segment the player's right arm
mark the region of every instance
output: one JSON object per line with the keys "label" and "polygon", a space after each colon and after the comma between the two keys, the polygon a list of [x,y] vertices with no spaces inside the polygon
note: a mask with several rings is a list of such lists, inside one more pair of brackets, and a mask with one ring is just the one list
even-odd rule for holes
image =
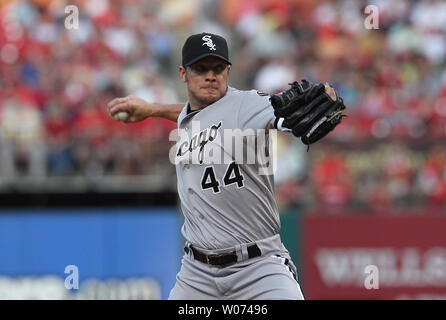
{"label": "player's right arm", "polygon": [[129,112],[129,118],[124,122],[129,123],[133,123],[142,121],[150,117],[161,117],[176,122],[180,113],[184,106],[184,103],[180,104],[170,104],[150,103],[142,99],[130,95],[130,96],[114,99],[107,104],[107,112],[112,117],[119,112]]}

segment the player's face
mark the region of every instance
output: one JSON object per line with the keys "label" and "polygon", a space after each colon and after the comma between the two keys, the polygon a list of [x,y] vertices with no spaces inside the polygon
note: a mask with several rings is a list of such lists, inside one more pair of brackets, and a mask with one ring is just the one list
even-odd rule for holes
{"label": "player's face", "polygon": [[227,89],[227,83],[230,66],[224,61],[216,57],[211,56],[203,59],[192,65],[185,68],[181,66],[179,71],[181,79],[188,85],[189,96],[191,104],[196,104],[197,108],[202,108],[213,103],[223,97]]}

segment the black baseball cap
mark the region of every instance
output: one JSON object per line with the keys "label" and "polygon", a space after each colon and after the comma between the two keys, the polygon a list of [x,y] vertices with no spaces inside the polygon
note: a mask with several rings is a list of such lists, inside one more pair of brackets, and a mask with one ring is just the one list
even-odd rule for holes
{"label": "black baseball cap", "polygon": [[214,56],[219,58],[231,65],[231,63],[229,60],[228,50],[228,46],[226,40],[222,37],[218,35],[210,33],[201,33],[199,34],[195,34],[188,37],[182,49],[182,63],[184,67],[188,66],[208,56]]}

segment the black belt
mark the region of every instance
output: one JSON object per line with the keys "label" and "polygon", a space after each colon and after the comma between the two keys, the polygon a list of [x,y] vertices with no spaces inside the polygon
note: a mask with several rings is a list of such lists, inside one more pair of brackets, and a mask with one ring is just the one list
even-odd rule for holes
{"label": "black belt", "polygon": [[[184,249],[186,253],[189,253],[189,247],[192,251],[194,258],[195,259],[211,266],[224,267],[233,263],[237,262],[237,255],[235,251],[225,253],[217,254],[206,254],[192,247],[193,246],[187,247],[187,245]],[[261,252],[259,248],[256,244],[254,244],[247,247],[248,255],[248,259],[260,256]]]}

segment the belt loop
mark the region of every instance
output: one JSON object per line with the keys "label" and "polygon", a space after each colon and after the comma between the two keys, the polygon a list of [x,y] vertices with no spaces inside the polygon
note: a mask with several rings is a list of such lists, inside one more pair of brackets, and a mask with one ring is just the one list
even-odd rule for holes
{"label": "belt loop", "polygon": [[186,240],[184,247],[184,249],[185,253],[192,257],[193,255],[192,251],[190,247],[190,243],[187,241]]}
{"label": "belt loop", "polygon": [[240,244],[238,244],[234,246],[234,249],[237,256],[237,262],[242,261],[243,259],[243,255],[242,248]]}
{"label": "belt loop", "polygon": [[240,261],[244,261],[248,259],[249,259],[247,248],[247,247],[246,243],[242,243],[240,246],[241,248],[240,253],[241,251],[242,260]]}

